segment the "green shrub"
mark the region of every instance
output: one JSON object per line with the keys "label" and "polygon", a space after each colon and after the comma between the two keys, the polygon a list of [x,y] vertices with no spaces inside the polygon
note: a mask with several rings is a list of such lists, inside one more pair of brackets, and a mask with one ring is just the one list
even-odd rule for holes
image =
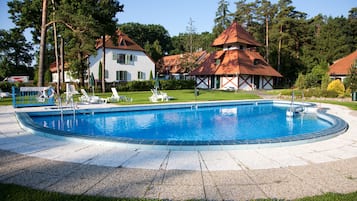
{"label": "green shrub", "polygon": [[[150,80],[148,81],[136,81],[126,82],[114,83],[109,87],[115,87],[120,91],[147,91],[153,88],[155,84],[155,80]],[[160,80],[159,82],[160,86],[160,89],[167,90],[188,89],[193,89],[195,85],[195,81],[193,80]],[[108,89],[110,92],[110,88],[108,88]]]}
{"label": "green shrub", "polygon": [[336,92],[338,95],[339,96],[343,96],[345,91],[345,88],[342,82],[338,79],[335,80],[328,84],[327,91],[330,93],[334,93],[330,91],[332,91]]}
{"label": "green shrub", "polygon": [[5,92],[11,92],[12,88],[12,84],[8,82],[4,81],[5,82],[0,82],[0,89]]}
{"label": "green shrub", "polygon": [[306,87],[306,81],[305,74],[304,76],[301,72],[298,76],[298,77],[295,83],[295,86],[300,89],[305,89]]}

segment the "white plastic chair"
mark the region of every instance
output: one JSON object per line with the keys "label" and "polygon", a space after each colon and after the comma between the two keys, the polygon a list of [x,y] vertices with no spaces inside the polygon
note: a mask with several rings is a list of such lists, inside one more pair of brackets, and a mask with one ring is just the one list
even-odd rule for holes
{"label": "white plastic chair", "polygon": [[85,90],[86,89],[81,89],[82,96],[78,98],[80,99],[79,100],[80,102],[89,103],[106,103],[106,99],[103,99],[97,96],[89,96]]}
{"label": "white plastic chair", "polygon": [[169,99],[168,95],[166,94],[168,93],[161,92],[156,89],[151,89],[152,95],[153,96],[149,97],[149,100],[152,102],[158,102],[158,100],[164,101],[168,101]]}
{"label": "white plastic chair", "polygon": [[111,88],[112,94],[112,96],[107,98],[107,101],[110,102],[115,102],[126,101],[130,101],[131,103],[132,99],[125,96],[120,96],[117,91],[116,88]]}

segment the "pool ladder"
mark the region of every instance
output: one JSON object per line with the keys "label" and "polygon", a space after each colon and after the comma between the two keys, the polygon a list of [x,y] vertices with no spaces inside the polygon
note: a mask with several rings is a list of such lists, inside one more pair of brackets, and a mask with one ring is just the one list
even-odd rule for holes
{"label": "pool ladder", "polygon": [[[73,112],[73,116],[75,117],[76,113],[76,109],[77,107],[74,103],[73,97],[71,96],[69,100],[70,105],[70,109],[71,108]],[[61,114],[61,118],[63,118],[63,106],[61,97],[59,95],[58,99],[60,112]]]}
{"label": "pool ladder", "polygon": [[196,105],[191,105],[191,110],[195,109],[196,111],[198,108],[198,104],[194,104]]}

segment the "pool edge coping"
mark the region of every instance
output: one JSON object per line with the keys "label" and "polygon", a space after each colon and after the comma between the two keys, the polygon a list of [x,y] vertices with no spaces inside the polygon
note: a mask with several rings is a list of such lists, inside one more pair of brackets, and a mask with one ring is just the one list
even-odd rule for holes
{"label": "pool edge coping", "polygon": [[[331,128],[317,132],[301,135],[292,139],[289,137],[259,140],[230,140],[217,142],[215,141],[188,141],[184,143],[175,141],[134,140],[130,139],[118,140],[88,137],[84,136],[73,136],[64,131],[60,131],[42,127],[34,123],[32,119],[30,118],[29,113],[38,113],[34,111],[26,112],[15,112],[15,114],[21,127],[33,134],[54,139],[59,139],[67,141],[108,144],[126,148],[150,150],[163,150],[186,151],[227,150],[238,149],[250,149],[274,147],[289,146],[315,142],[332,138],[342,134],[348,130],[349,126],[347,122],[336,116],[328,113],[320,108],[316,108],[316,104],[307,102],[293,102],[297,104],[316,109],[316,112],[319,117],[335,125]],[[99,112],[105,112],[114,108],[115,108],[115,111],[133,111],[133,107],[136,107],[136,111],[145,108],[163,109],[176,108],[183,108],[195,106],[207,107],[224,103],[223,105],[230,105],[238,103],[247,105],[263,103],[265,104],[270,103],[279,104],[277,103],[290,104],[290,101],[272,100],[268,100],[246,100],[224,101],[195,102],[185,103],[175,103],[155,105],[143,105],[114,107],[91,109],[80,109],[84,112],[94,111]],[[51,113],[58,113],[58,110],[45,111]]]}

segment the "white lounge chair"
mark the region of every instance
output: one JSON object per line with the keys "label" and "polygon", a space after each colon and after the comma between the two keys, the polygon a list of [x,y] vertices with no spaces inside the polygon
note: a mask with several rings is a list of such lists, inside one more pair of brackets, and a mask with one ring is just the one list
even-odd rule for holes
{"label": "white lounge chair", "polygon": [[152,93],[152,96],[148,98],[150,99],[149,100],[152,102],[158,102],[159,100],[164,101],[168,101],[170,99],[168,95],[166,94],[168,93],[161,92],[156,89],[151,89]]}
{"label": "white lounge chair", "polygon": [[89,96],[85,90],[86,89],[81,89],[82,96],[80,98],[79,96],[79,101],[85,103],[106,103],[106,99],[101,98],[97,96]]}
{"label": "white lounge chair", "polygon": [[107,101],[110,102],[114,102],[127,101],[132,102],[132,98],[129,98],[125,96],[120,96],[117,91],[116,88],[111,88],[112,94],[112,96],[107,98]]}
{"label": "white lounge chair", "polygon": [[69,101],[70,103],[73,97],[73,95],[79,94],[80,93],[76,90],[74,85],[66,84],[66,93],[65,91],[66,97],[66,102],[68,105]]}
{"label": "white lounge chair", "polygon": [[7,97],[11,97],[11,94],[8,92],[3,92],[0,88],[0,99]]}

